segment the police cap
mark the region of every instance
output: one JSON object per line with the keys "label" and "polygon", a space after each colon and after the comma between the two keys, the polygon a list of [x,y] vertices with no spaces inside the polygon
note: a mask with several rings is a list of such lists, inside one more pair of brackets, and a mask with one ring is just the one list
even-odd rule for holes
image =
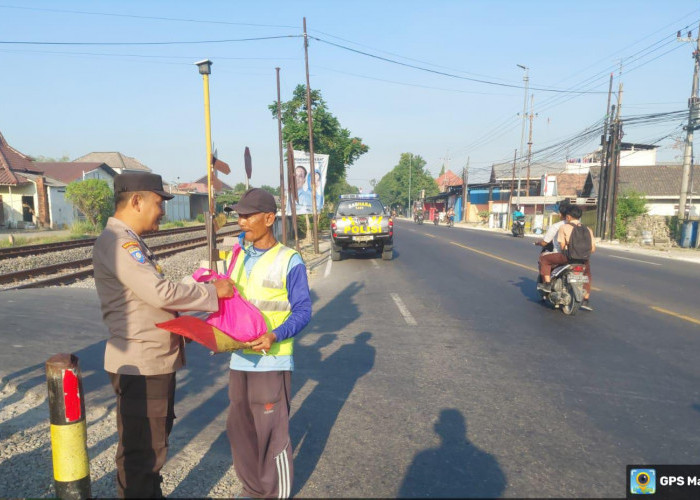
{"label": "police cap", "polygon": [[243,195],[237,204],[233,206],[233,209],[240,214],[245,215],[261,212],[266,213],[276,213],[277,207],[274,197],[272,194],[260,188],[252,188]]}
{"label": "police cap", "polygon": [[114,186],[115,194],[125,192],[148,191],[156,193],[166,200],[171,200],[174,196],[164,191],[161,176],[159,175],[147,172],[125,172],[114,177]]}

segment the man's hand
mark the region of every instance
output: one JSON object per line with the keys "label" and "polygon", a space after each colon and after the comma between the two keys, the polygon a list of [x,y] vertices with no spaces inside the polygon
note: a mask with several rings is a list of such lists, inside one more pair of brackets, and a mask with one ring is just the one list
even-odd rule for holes
{"label": "man's hand", "polygon": [[258,338],[254,340],[247,343],[248,347],[256,351],[262,351],[260,350],[268,351],[271,347],[273,343],[277,341],[276,335],[272,332],[267,332]]}
{"label": "man's hand", "polygon": [[546,243],[543,239],[539,239],[533,243],[535,246],[539,246],[543,247],[547,245],[549,243]]}
{"label": "man's hand", "polygon": [[218,298],[224,298],[233,297],[235,289],[232,281],[228,279],[220,279],[212,281],[216,289]]}

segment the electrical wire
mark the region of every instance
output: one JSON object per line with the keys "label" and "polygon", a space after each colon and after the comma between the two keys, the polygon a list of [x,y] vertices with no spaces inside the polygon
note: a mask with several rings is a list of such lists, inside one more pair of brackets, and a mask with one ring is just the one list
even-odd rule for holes
{"label": "electrical wire", "polygon": [[275,35],[277,36],[258,37],[235,39],[209,40],[189,41],[144,42],[49,42],[27,41],[0,41],[0,44],[7,45],[48,45],[53,46],[57,45],[62,46],[149,46],[205,44],[212,44],[238,42],[267,40],[289,38],[296,38],[303,37],[303,35]]}

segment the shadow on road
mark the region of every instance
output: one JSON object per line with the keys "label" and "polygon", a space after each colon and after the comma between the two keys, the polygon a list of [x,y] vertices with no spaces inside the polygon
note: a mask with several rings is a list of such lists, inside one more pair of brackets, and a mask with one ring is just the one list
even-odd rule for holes
{"label": "shadow on road", "polygon": [[537,282],[533,279],[520,276],[518,281],[509,280],[509,283],[518,288],[525,297],[531,302],[537,303],[541,303],[540,297],[536,290]]}
{"label": "shadow on road", "polygon": [[[290,423],[290,431],[292,442],[296,450],[294,488],[296,494],[302,489],[314,470],[325,448],[331,432],[342,408],[352,392],[357,381],[371,370],[375,361],[375,348],[368,343],[372,336],[370,332],[363,332],[355,336],[353,343],[344,345],[324,360],[309,368],[308,377],[319,381],[316,386],[293,416]],[[300,353],[298,363],[312,362],[315,355],[313,345]]]}
{"label": "shadow on road", "polygon": [[502,496],[506,483],[505,476],[496,459],[490,454],[477,448],[467,438],[467,430],[464,416],[456,409],[442,409],[439,419],[434,425],[434,429],[441,439],[441,445],[437,448],[431,448],[418,453],[415,457],[405,477],[398,496],[403,498],[428,497],[443,498],[447,497],[466,498],[493,498]]}

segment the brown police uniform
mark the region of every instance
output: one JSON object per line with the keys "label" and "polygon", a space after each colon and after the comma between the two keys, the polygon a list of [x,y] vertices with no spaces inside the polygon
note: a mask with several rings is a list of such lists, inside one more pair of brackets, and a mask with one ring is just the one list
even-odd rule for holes
{"label": "brown police uniform", "polygon": [[159,472],[165,462],[169,434],[172,428],[174,416],[175,371],[185,365],[183,341],[181,337],[158,328],[154,324],[173,319],[180,310],[216,311],[218,307],[217,293],[213,284],[190,284],[174,283],[165,279],[154,255],[139,236],[119,219],[110,218],[104,230],[95,243],[93,261],[96,287],[101,303],[103,319],[110,333],[105,352],[105,369],[109,375],[117,397],[117,422],[119,441],[116,460],[118,494],[122,497],[162,497],[160,486],[161,478]]}

